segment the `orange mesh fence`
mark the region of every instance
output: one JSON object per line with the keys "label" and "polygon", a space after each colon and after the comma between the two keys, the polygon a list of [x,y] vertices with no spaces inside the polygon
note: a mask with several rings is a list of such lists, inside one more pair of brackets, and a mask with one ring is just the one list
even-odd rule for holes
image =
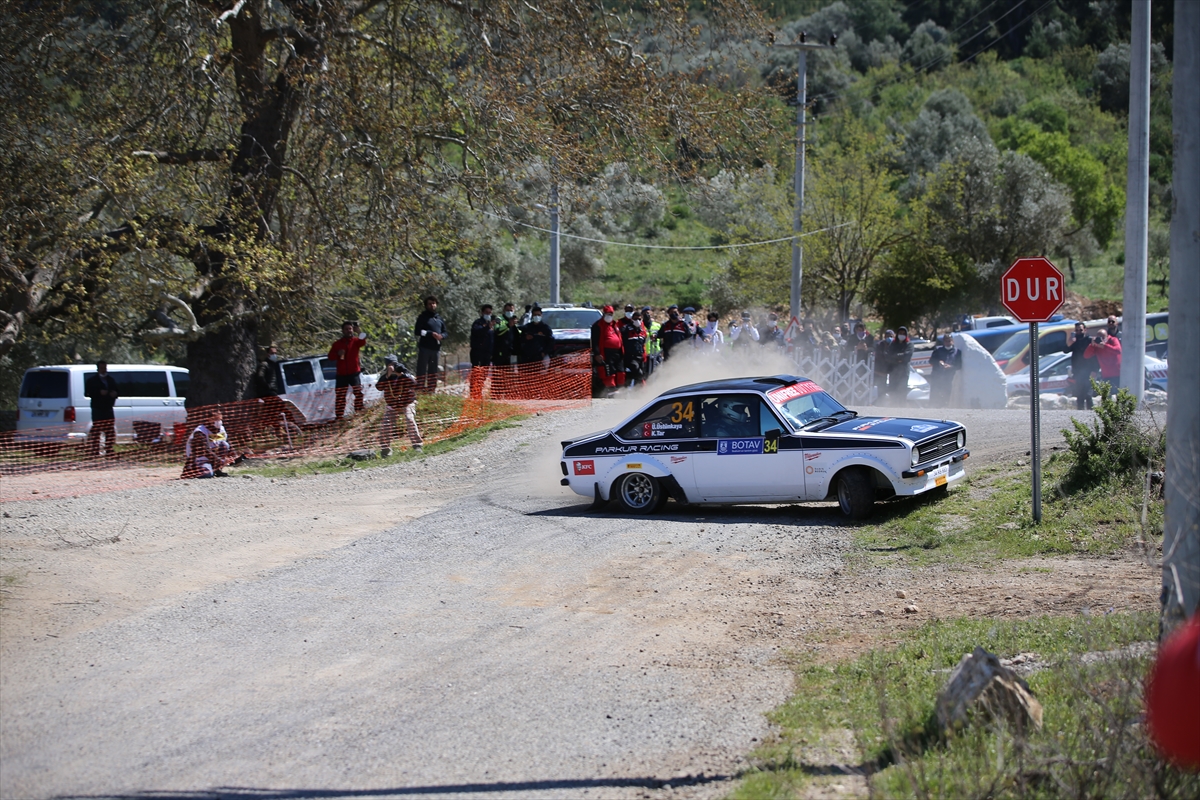
{"label": "orange mesh fence", "polygon": [[[591,403],[591,380],[588,353],[557,357],[543,363],[472,369],[467,373],[449,372],[432,393],[417,393],[410,423],[405,391],[384,391],[382,381],[344,390],[331,388],[187,409],[148,404],[118,407],[111,434],[103,424],[59,423],[36,427],[18,422],[18,430],[0,436],[0,502],[81,495],[147,485],[205,473],[204,462],[217,469],[234,462],[242,466],[293,460],[328,459],[362,451],[401,450],[448,439],[504,419],[529,413],[585,406]],[[221,411],[223,435],[212,426],[213,412]],[[342,418],[335,419],[335,405],[344,391]],[[212,435],[196,431],[202,424]]]}

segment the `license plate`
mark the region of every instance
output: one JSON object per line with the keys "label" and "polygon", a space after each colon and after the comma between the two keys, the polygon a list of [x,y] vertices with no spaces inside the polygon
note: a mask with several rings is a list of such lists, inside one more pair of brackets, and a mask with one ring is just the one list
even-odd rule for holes
{"label": "license plate", "polygon": [[927,473],[927,488],[932,488],[945,485],[948,481],[949,468],[950,464],[945,464]]}
{"label": "license plate", "polygon": [[54,412],[42,410],[43,411],[32,411],[31,414],[32,417],[44,418],[53,416]]}

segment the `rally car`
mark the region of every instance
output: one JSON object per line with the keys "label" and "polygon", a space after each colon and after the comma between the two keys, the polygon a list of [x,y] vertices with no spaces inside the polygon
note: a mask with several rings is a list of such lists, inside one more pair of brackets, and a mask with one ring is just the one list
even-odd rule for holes
{"label": "rally car", "polygon": [[629,513],[651,513],[661,508],[669,497],[683,503],[729,504],[821,501],[835,496],[844,514],[857,520],[868,517],[876,500],[942,490],[965,478],[966,430],[957,422],[908,418],[864,417],[846,409],[811,380],[791,375],[730,379],[683,386],[664,393],[613,429],[562,442],[562,484],[600,505],[614,499]]}

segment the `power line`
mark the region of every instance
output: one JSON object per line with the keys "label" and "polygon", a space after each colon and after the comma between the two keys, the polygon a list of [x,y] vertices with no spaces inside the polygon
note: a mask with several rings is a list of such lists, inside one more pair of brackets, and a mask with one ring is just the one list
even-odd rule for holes
{"label": "power line", "polygon": [[[769,240],[721,245],[697,246],[684,246],[656,245],[615,241],[575,235],[560,231],[557,233],[561,237],[602,244],[608,246],[619,246],[646,249],[693,251],[700,250],[713,250],[746,248],[792,241],[794,239],[826,232],[855,224],[851,222],[821,229]],[[509,223],[546,233],[555,233],[551,230],[509,218],[485,210],[481,213]]]}

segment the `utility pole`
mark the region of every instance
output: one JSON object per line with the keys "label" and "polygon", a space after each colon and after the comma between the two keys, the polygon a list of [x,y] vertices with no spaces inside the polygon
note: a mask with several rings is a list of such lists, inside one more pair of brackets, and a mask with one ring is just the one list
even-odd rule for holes
{"label": "utility pole", "polygon": [[1174,31],[1173,166],[1172,187],[1174,198],[1170,235],[1170,263],[1171,383],[1168,395],[1165,482],[1161,635],[1165,636],[1197,612],[1200,601],[1200,504],[1196,495],[1200,480],[1200,343],[1200,94],[1193,89],[1200,84],[1200,2],[1175,2]]}
{"label": "utility pole", "polygon": [[827,45],[808,43],[806,32],[801,32],[799,42],[788,44],[778,44],[774,46],[799,51],[797,93],[797,125],[794,185],[795,206],[793,225],[791,288],[790,299],[790,318],[799,318],[801,313],[801,299],[803,248],[801,239],[805,173],[806,129],[807,51],[833,50],[837,39],[834,34]]}
{"label": "utility pole", "polygon": [[551,227],[550,252],[550,303],[557,304],[561,302],[560,297],[560,226],[558,185],[556,180],[551,183],[550,209]]}
{"label": "utility pole", "polygon": [[1149,134],[1150,110],[1150,0],[1132,0],[1132,18],[1130,60],[1130,95],[1128,125],[1127,191],[1125,241],[1125,269],[1123,299],[1123,344],[1120,383],[1141,402],[1144,392],[1144,370],[1147,279]]}

